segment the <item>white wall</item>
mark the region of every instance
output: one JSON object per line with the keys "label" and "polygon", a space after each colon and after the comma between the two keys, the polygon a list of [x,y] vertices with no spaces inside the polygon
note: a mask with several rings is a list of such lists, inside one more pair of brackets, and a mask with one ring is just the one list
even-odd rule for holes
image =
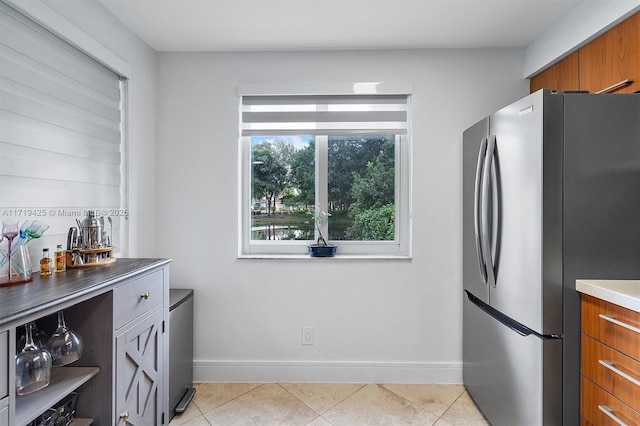
{"label": "white wall", "polygon": [[[121,59],[117,65],[124,64],[131,72],[129,83],[129,165],[130,233],[129,250],[123,254],[133,257],[154,256],[156,243],[155,220],[155,121],[156,95],[156,53],[150,47],[118,20],[96,0],[71,1],[67,0],[12,0],[19,8],[41,12],[46,18],[42,24],[46,26],[51,25],[69,30],[69,34],[81,38],[85,35]],[[76,28],[60,24],[61,19]],[[53,14],[46,13],[47,8],[53,10]]]}
{"label": "white wall", "polygon": [[[158,53],[157,180],[157,256],[172,257],[172,288],[195,288],[195,379],[203,381],[322,381],[461,382],[461,295],[461,143],[463,130],[494,110],[528,93],[528,82],[522,78],[524,50],[465,50],[255,53]],[[238,210],[238,110],[237,85],[244,83],[280,83],[307,81],[405,81],[413,84],[413,220],[414,256],[412,261],[362,261],[334,259],[278,260],[237,260]],[[301,326],[315,327],[315,345],[301,346]]]}

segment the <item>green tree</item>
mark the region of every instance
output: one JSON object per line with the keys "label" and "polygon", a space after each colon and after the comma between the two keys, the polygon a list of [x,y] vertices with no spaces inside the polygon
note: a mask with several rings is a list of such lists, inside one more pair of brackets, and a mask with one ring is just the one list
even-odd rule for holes
{"label": "green tree", "polygon": [[371,209],[376,209],[384,205],[394,202],[395,174],[393,168],[389,167],[383,159],[377,158],[374,162],[368,162],[364,175],[362,175],[358,172],[353,172],[353,184],[350,191],[350,196],[355,201],[351,204],[349,212],[354,216]]}
{"label": "green tree", "polygon": [[274,141],[270,142],[271,148],[277,161],[281,164],[284,165],[287,172],[287,178],[290,172],[290,165],[295,155],[296,150],[293,144],[284,142],[284,141],[277,139]]}
{"label": "green tree", "polygon": [[370,241],[393,240],[395,233],[395,208],[393,204],[387,204],[378,208],[366,210],[356,215],[353,225],[347,230],[347,236],[351,239],[361,241]]}
{"label": "green tree", "polygon": [[251,183],[253,196],[257,198],[265,197],[267,204],[267,212],[269,216],[275,209],[275,200],[278,195],[282,193],[287,184],[287,167],[276,154],[271,142],[267,141],[263,141],[252,147],[251,153],[253,168]]}
{"label": "green tree", "polygon": [[315,206],[315,140],[312,139],[307,146],[296,151],[291,162],[291,172],[290,181],[297,191],[297,195],[296,200],[302,205],[306,207]]}
{"label": "green tree", "polygon": [[357,172],[353,172],[353,184],[351,190],[351,196],[354,201],[350,206],[349,213],[354,219],[353,224],[346,230],[349,238],[357,240],[393,240],[395,231],[395,210],[394,206],[395,188],[395,177],[394,168],[389,166],[389,162],[383,156],[379,156],[374,162],[369,162],[363,175]]}
{"label": "green tree", "polygon": [[362,176],[366,171],[368,163],[378,159],[389,167],[393,167],[394,159],[394,136],[378,135],[371,135],[361,136],[356,135],[352,136],[330,136],[328,142],[329,198],[330,210],[340,210],[349,211],[354,195],[351,191],[354,181],[354,172]]}

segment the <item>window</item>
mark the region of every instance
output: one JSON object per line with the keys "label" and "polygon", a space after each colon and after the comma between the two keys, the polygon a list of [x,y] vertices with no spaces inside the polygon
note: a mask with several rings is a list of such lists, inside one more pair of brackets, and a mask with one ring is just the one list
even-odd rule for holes
{"label": "window", "polygon": [[319,238],[311,215],[317,211],[328,212],[329,218],[322,226],[322,233],[331,242],[338,244],[338,255],[404,257],[410,256],[409,165],[408,94],[286,95],[242,95],[241,102],[240,168],[242,173],[240,241],[240,256],[284,255],[307,254],[307,245]]}

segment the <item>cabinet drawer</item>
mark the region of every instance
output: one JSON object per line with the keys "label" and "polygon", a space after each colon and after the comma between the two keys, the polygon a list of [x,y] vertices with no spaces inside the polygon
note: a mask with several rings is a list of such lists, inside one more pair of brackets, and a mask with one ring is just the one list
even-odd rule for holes
{"label": "cabinet drawer", "polygon": [[635,359],[640,361],[640,313],[633,311],[588,295],[582,294],[582,332],[619,351]]}
{"label": "cabinet drawer", "polygon": [[[621,424],[617,422],[612,418],[613,416],[628,426],[640,426],[640,415],[629,407],[596,385],[588,379],[583,376],[581,378],[581,402],[580,407],[581,415],[590,423],[594,425],[605,426],[618,426]],[[605,411],[609,413],[609,415],[605,414]]]}
{"label": "cabinet drawer", "polygon": [[0,333],[0,400],[8,395],[8,360],[10,359],[8,353],[8,332]]}
{"label": "cabinet drawer", "polygon": [[624,355],[583,334],[581,338],[581,345],[582,357],[581,370],[582,374],[607,391],[611,393],[637,411],[640,411],[640,362]]}
{"label": "cabinet drawer", "polygon": [[149,274],[114,289],[114,305],[115,325],[117,329],[155,307],[162,303],[164,298],[164,275],[162,270]]}
{"label": "cabinet drawer", "polygon": [[580,426],[592,426],[589,422],[585,421],[587,420],[583,418],[585,417],[580,416]]}

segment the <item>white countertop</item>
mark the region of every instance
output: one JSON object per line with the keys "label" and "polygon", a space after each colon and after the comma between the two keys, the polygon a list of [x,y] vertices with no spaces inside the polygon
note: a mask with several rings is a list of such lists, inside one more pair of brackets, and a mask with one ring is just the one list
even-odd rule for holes
{"label": "white countertop", "polygon": [[640,280],[576,280],[576,287],[577,291],[581,292],[632,310],[640,313]]}

